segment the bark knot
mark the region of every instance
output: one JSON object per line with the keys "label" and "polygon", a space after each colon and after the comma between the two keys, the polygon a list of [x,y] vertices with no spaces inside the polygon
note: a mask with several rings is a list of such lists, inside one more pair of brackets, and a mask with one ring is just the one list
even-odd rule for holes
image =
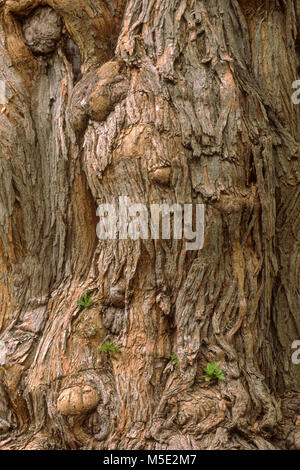
{"label": "bark knot", "polygon": [[72,415],[77,415],[84,414],[96,408],[100,400],[99,396],[96,390],[88,385],[82,386],[76,386],[63,390],[59,397],[57,401],[57,408],[60,413],[65,416]]}
{"label": "bark knot", "polygon": [[62,30],[63,24],[62,19],[51,7],[39,7],[34,10],[33,14],[26,18],[23,24],[23,33],[27,44],[35,55],[45,55],[54,51],[62,35]]}

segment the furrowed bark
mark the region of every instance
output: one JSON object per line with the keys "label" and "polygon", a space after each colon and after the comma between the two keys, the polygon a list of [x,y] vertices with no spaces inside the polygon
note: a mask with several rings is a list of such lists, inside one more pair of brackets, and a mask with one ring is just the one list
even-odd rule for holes
{"label": "furrowed bark", "polygon": [[[245,449],[299,448],[300,436],[294,418],[300,414],[300,368],[291,361],[293,341],[300,340],[299,298],[299,145],[300,107],[292,104],[292,83],[300,77],[300,7],[298,1],[231,0],[157,1],[7,0],[0,5],[0,79],[5,81],[7,102],[0,113],[0,339],[7,347],[6,362],[0,373],[0,425],[2,449]],[[185,240],[98,240],[96,208],[121,196],[128,196],[133,203],[205,204],[205,244],[201,251],[186,251]],[[203,370],[208,362],[221,361],[226,381],[205,383]],[[88,289],[94,304],[87,310],[81,310],[77,302]],[[97,349],[107,339],[121,351],[105,354]],[[178,355],[179,369],[175,368],[170,354]]]}

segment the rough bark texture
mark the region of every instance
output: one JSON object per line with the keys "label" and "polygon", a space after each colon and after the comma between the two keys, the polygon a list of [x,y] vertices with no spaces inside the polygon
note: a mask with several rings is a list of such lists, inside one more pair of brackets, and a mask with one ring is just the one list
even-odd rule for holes
{"label": "rough bark texture", "polygon": [[[300,368],[291,362],[291,343],[300,338],[299,299],[299,160],[300,108],[291,102],[292,82],[300,78],[300,0],[1,0],[0,5],[0,78],[7,83],[7,102],[0,115],[0,338],[7,347],[6,363],[0,372],[0,423],[1,449],[237,449],[300,448]],[[96,207],[123,194],[140,203],[204,203],[206,207],[205,245],[202,251],[186,252],[183,240],[99,241],[96,236]],[[206,384],[203,372],[206,363],[221,360],[226,382]],[[76,303],[87,289],[92,293],[93,307],[82,312]],[[97,351],[105,339],[118,346],[121,352],[110,354]],[[178,355],[179,369],[173,367],[170,354]]]}

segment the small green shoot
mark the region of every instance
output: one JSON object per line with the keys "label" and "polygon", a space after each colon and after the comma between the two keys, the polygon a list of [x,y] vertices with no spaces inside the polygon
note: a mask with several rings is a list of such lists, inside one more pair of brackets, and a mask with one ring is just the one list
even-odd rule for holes
{"label": "small green shoot", "polygon": [[175,370],[178,370],[179,366],[179,361],[177,355],[171,355],[170,357],[172,360]]}
{"label": "small green shoot", "polygon": [[205,369],[204,370],[206,373],[205,381],[208,382],[212,380],[225,380],[225,378],[222,371],[219,367],[219,366],[221,363],[221,361],[219,361],[215,363],[208,363]]}
{"label": "small green shoot", "polygon": [[99,348],[100,353],[101,352],[116,352],[120,353],[120,349],[113,345],[107,341]]}
{"label": "small green shoot", "polygon": [[83,295],[82,299],[77,301],[77,304],[82,307],[87,308],[89,308],[92,304],[92,299],[89,298],[89,291],[88,291]]}

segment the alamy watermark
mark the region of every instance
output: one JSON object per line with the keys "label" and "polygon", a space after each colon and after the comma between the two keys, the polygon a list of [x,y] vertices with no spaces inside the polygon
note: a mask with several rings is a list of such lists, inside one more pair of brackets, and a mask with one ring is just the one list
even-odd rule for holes
{"label": "alamy watermark", "polygon": [[5,365],[6,359],[6,347],[4,342],[2,341],[0,341],[0,366],[1,366]]}
{"label": "alamy watermark", "polygon": [[292,83],[292,88],[297,90],[292,94],[291,100],[292,99],[293,104],[297,105],[300,104],[300,80],[297,80]]}
{"label": "alamy watermark", "polygon": [[118,203],[106,204],[100,205],[97,210],[97,215],[100,219],[97,228],[97,235],[100,240],[124,240],[128,239],[135,240],[141,239],[146,240],[150,238],[155,240],[159,239],[170,240],[173,236],[173,239],[177,240],[186,239],[185,246],[186,250],[202,250],[204,243],[205,215],[205,209],[203,204],[186,204],[182,205],[176,203],[172,205],[164,204],[150,204],[149,210],[146,205],[139,203],[131,203],[130,198],[126,196],[119,196]]}
{"label": "alamy watermark", "polygon": [[3,107],[6,103],[6,85],[5,81],[1,80],[0,81],[0,105],[3,105]]}
{"label": "alamy watermark", "polygon": [[[300,340],[295,340],[292,344],[291,348],[296,351],[293,352],[293,353],[291,358],[294,365],[299,365],[300,363]],[[291,100],[292,99],[293,104],[296,105],[300,104],[300,80],[297,80],[292,83],[292,88],[297,90],[292,94]]]}
{"label": "alamy watermark", "polygon": [[295,349],[294,353],[292,355],[292,363],[295,365],[299,365],[300,363],[300,340],[295,340],[292,344],[292,349]]}

